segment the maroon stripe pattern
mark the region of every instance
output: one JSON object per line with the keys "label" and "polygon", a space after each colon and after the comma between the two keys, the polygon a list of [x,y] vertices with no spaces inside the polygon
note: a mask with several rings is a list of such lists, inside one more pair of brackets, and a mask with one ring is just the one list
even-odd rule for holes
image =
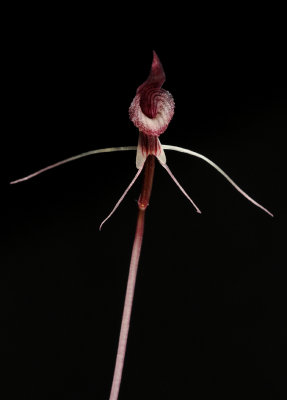
{"label": "maroon stripe pattern", "polygon": [[149,155],[155,155],[156,157],[160,156],[160,154],[162,150],[159,141],[157,137],[152,135],[146,135],[141,132],[140,131],[139,139],[139,143],[138,145],[142,152],[143,157],[145,158]]}

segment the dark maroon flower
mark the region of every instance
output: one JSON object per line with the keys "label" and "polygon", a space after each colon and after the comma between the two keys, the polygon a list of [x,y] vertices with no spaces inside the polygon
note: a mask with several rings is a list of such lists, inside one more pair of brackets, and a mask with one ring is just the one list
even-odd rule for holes
{"label": "dark maroon flower", "polygon": [[153,51],[153,60],[149,76],[145,82],[138,87],[135,98],[133,100],[129,109],[129,115],[131,120],[138,129],[144,134],[154,136],[158,136],[166,130],[174,113],[174,101],[172,95],[161,87],[165,81],[165,73],[161,63],[155,51]]}
{"label": "dark maroon flower", "polygon": [[155,155],[164,165],[166,162],[166,157],[158,137],[166,130],[174,113],[174,101],[172,95],[167,91],[161,88],[166,78],[162,65],[155,51],[153,51],[153,59],[150,73],[146,81],[138,87],[136,95],[131,104],[129,110],[129,115],[131,120],[139,130],[139,138],[136,162],[138,170],[143,166],[148,155]]}

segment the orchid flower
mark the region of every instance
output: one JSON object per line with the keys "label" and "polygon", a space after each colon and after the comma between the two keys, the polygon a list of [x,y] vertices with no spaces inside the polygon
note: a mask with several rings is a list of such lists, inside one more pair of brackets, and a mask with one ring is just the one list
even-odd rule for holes
{"label": "orchid flower", "polygon": [[251,202],[271,216],[274,215],[246,193],[218,166],[212,161],[203,155],[187,149],[175,146],[161,144],[159,137],[167,128],[174,114],[174,101],[172,95],[162,87],[166,77],[161,63],[156,53],[153,51],[153,59],[150,73],[146,81],[138,87],[136,94],[129,108],[130,119],[139,130],[138,146],[115,147],[93,150],[71,157],[48,166],[23,178],[15,180],[9,183],[15,184],[32,178],[48,170],[77,159],[91,155],[102,153],[107,153],[119,151],[136,151],[136,165],[137,171],[134,177],[112,210],[100,225],[100,229],[116,210],[143,170],[144,176],[142,188],[138,203],[138,218],[130,264],[130,268],[127,286],[117,354],[110,396],[110,400],[118,400],[127,342],[137,271],[141,250],[144,228],[145,211],[149,203],[152,187],[155,163],[156,158],[164,169],[165,169],[182,192],[195,208],[197,213],[201,213],[198,207],[180,184],[166,164],[165,150],[171,150],[188,154],[201,159],[211,165],[233,185],[235,189]]}

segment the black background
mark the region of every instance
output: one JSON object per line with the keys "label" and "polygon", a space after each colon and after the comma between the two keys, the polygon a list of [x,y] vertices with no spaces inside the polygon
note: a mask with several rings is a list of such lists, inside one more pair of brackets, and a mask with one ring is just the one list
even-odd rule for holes
{"label": "black background", "polygon": [[251,204],[214,170],[202,161],[179,153],[166,152],[168,165],[202,211],[199,216],[164,170],[157,165],[151,203],[148,211],[120,399],[205,399],[211,396],[223,399],[285,399],[286,357],[286,268],[284,264],[286,207],[283,144],[286,133],[285,31],[280,10],[220,9],[169,9],[169,17],[144,3],[145,14],[111,6],[109,10],[89,9],[17,9],[7,12],[7,26],[4,30],[3,60],[3,97],[2,156],[4,177],[1,182],[2,212],[1,273],[1,362],[5,373],[1,377],[11,396],[19,389],[26,399],[108,399],[112,378],[132,244],[136,221],[140,179],[100,233],[98,228],[135,174],[135,152],[125,152],[93,156],[58,168],[25,183],[9,187],[8,182],[69,156],[93,149],[114,146],[136,145],[138,133],[128,117],[128,109],[137,88],[148,76],[154,48],[162,62],[167,76],[164,87],[173,94],[176,106],[175,115],[168,129],[161,137],[162,143],[185,147],[204,154],[218,164],[249,194],[275,214],[273,219]]}

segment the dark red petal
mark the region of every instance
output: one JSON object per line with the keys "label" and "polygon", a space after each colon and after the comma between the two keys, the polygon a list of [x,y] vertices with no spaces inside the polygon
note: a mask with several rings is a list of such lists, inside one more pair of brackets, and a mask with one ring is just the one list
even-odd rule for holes
{"label": "dark red petal", "polygon": [[153,51],[153,59],[151,67],[150,73],[147,79],[143,84],[138,87],[137,92],[138,93],[139,93],[147,87],[161,88],[166,79],[165,73],[163,69],[162,65],[155,51]]}

